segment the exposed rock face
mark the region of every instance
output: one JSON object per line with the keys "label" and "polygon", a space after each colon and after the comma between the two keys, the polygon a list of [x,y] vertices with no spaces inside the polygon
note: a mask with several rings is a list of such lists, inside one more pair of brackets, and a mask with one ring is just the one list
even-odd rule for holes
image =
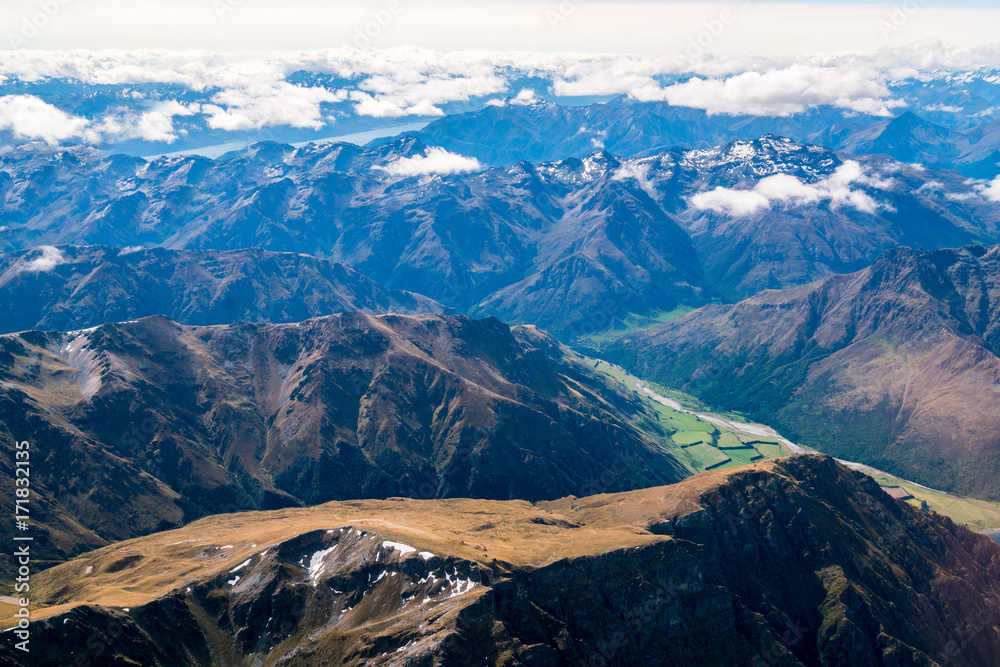
{"label": "exposed rock face", "polygon": [[757,419],[774,423],[787,435],[839,457],[866,463],[933,486],[986,498],[999,498],[995,482],[1000,471],[997,456],[1000,440],[1000,247],[925,252],[906,249],[890,251],[869,269],[790,290],[767,292],[732,306],[709,306],[673,322],[630,335],[608,350],[608,355],[652,379],[683,389],[719,406],[750,412]]}
{"label": "exposed rock face", "polygon": [[0,337],[0,403],[4,416],[0,428],[11,461],[15,440],[32,442],[33,488],[50,512],[42,523],[53,533],[38,537],[46,558],[59,558],[100,541],[122,539],[177,525],[209,513],[320,503],[336,499],[400,496],[546,499],[601,490],[616,491],[672,482],[691,474],[662,444],[667,435],[637,398],[619,388],[545,334],[529,327],[513,330],[494,319],[349,313],[288,325],[250,324],[187,328],[159,316],[69,333],[28,332]]}
{"label": "exposed rock face", "polygon": [[104,246],[64,246],[49,249],[53,265],[39,271],[31,262],[45,256],[43,251],[21,251],[0,256],[0,309],[5,314],[0,333],[33,330],[77,330],[111,322],[120,322],[159,314],[184,324],[199,325],[229,324],[244,321],[291,322],[347,311],[411,313],[444,312],[444,308],[429,299],[403,291],[386,289],[358,272],[334,262],[294,253],[276,253],[253,249],[235,251],[144,249],[122,249]]}
{"label": "exposed rock face", "polygon": [[[337,503],[280,515],[213,517],[192,526],[91,554],[42,574],[39,586],[45,606],[32,626],[36,665],[60,664],[82,654],[96,664],[130,660],[149,665],[259,664],[558,665],[950,665],[976,667],[1000,662],[1000,546],[942,517],[917,511],[885,495],[874,481],[825,457],[795,457],[724,472],[706,473],[669,487],[528,505],[516,502],[416,501]],[[153,585],[147,574],[166,565]],[[367,525],[358,527],[349,516],[364,516]],[[486,517],[493,523],[490,531],[476,525]],[[2,655],[16,661],[9,644]],[[325,519],[333,529],[314,529]],[[193,574],[188,562],[204,566]],[[168,581],[184,571],[186,580]]]}

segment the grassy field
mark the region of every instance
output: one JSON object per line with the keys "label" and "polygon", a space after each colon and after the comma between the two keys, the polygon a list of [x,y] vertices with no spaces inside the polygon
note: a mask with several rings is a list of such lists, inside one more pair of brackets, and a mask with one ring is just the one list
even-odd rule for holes
{"label": "grassy field", "polygon": [[712,438],[710,434],[702,431],[680,431],[670,436],[674,442],[682,447],[705,443],[711,444]]}
{"label": "grassy field", "polygon": [[774,442],[775,443],[755,442],[755,448],[763,455],[767,458],[774,458],[788,455],[791,453],[785,446],[780,443]]}
{"label": "grassy field", "polygon": [[717,447],[722,450],[737,449],[742,449],[750,447],[736,434],[732,432],[722,432],[718,437]]}
{"label": "grassy field", "polygon": [[714,469],[732,461],[729,456],[713,446],[708,444],[702,444],[687,448],[683,451],[702,470]]}
{"label": "grassy field", "polygon": [[[679,411],[661,404],[637,389],[634,379],[620,367],[590,358],[589,364],[643,399],[656,416],[659,422],[668,429],[673,446],[668,445],[681,460],[686,461],[695,473],[750,464],[765,459],[788,455],[789,451],[776,441],[731,431],[701,419],[695,415]],[[696,410],[704,414],[718,415],[734,422],[746,421],[741,415],[721,413],[711,413],[695,399],[678,391],[666,389],[644,381],[652,390],[690,410]]]}

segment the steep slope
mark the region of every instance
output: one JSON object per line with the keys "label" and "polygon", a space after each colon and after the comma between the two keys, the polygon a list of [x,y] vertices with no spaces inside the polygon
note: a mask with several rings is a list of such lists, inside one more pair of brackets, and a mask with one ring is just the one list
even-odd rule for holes
{"label": "steep slope", "polygon": [[[208,513],[320,503],[335,499],[400,496],[543,499],[600,489],[622,490],[672,482],[691,474],[668,449],[666,433],[643,403],[535,328],[510,329],[496,320],[349,313],[292,324],[185,327],[158,316],[68,333],[27,332],[0,337],[0,434],[11,461],[15,441],[32,443],[32,487],[61,523],[42,518],[47,533],[36,542],[47,558],[58,559],[100,539],[122,539],[190,521]],[[73,528],[86,532],[89,541],[59,538]]]}
{"label": "steep slope", "polygon": [[110,322],[130,320],[157,314],[191,325],[228,324],[241,321],[293,322],[343,311],[415,313],[444,312],[443,307],[426,298],[403,291],[386,289],[351,268],[322,259],[291,253],[276,253],[252,249],[234,251],[143,249],[128,248],[62,246],[0,255],[0,308],[5,314],[0,333],[32,330],[76,330]]}
{"label": "steep slope", "polygon": [[[823,457],[796,457],[693,478],[674,486],[542,503],[453,500],[332,503],[315,508],[210,517],[186,528],[107,547],[40,574],[33,582],[32,665],[60,664],[76,659],[155,665],[255,664],[516,665],[612,664],[619,665],[947,665],[976,667],[1000,661],[999,615],[995,602],[1000,594],[1000,546],[937,515],[922,513],[888,497],[872,480]],[[11,664],[21,664],[10,642],[4,642],[0,654]]]}
{"label": "steep slope", "polygon": [[654,380],[684,389],[712,403],[751,413],[755,417],[779,426],[785,434],[835,455],[866,463],[934,486],[986,498],[999,498],[995,482],[1000,469],[1000,258],[1000,247],[922,252],[904,248],[887,253],[870,268],[855,274],[836,276],[793,290],[766,292],[732,306],[710,306],[672,322],[627,336],[607,353]]}

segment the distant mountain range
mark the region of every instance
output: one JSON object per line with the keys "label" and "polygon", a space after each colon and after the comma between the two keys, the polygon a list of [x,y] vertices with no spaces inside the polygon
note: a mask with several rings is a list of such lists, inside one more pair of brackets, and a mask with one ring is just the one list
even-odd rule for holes
{"label": "distant mountain range", "polygon": [[[599,148],[624,157],[652,156],[673,147],[703,148],[772,134],[856,155],[883,154],[902,162],[953,169],[971,177],[990,179],[1000,176],[1000,120],[990,119],[968,128],[935,124],[911,110],[889,119],[824,106],[783,117],[713,114],[706,111],[660,103],[619,102],[581,106],[566,106],[551,102],[532,104],[491,105],[476,111],[450,115],[434,121],[421,130],[405,133],[429,144],[474,157],[488,165],[508,166],[524,159],[535,163],[584,156]],[[399,140],[386,138],[372,141],[377,145]]]}
{"label": "distant mountain range", "polygon": [[999,241],[1000,204],[986,185],[971,183],[955,172],[906,165],[884,157],[851,157],[769,136],[704,150],[672,150],[649,158],[619,159],[606,152],[536,166],[523,162],[512,167],[479,171],[464,159],[408,138],[368,150],[344,143],[298,148],[266,143],[216,160],[194,157],[149,161],[91,151],[20,148],[0,153],[0,248],[12,252],[41,245],[75,244],[231,251],[253,247],[321,256],[350,266],[389,288],[421,293],[447,307],[478,316],[492,315],[513,323],[533,323],[570,339],[627,322],[630,317],[653,319],[680,306],[746,297],[762,289],[799,285],[832,273],[861,269],[884,251],[901,244],[930,249]]}
{"label": "distant mountain range", "polygon": [[[0,256],[0,308],[5,314],[0,334],[36,329],[55,331],[78,330],[110,322],[120,322],[160,314],[183,324],[208,325],[253,321],[294,322],[345,311],[412,314],[445,312],[445,308],[425,297],[398,290],[389,290],[342,264],[295,253],[276,253],[253,248],[235,251],[146,249],[99,246],[57,246],[41,252],[21,251]],[[40,258],[51,263],[51,267],[30,264]]]}
{"label": "distant mountain range", "polygon": [[711,305],[674,321],[632,334],[611,345],[606,353],[644,375],[696,395],[714,404],[744,411],[781,428],[785,434],[837,456],[866,463],[937,487],[985,498],[1000,499],[996,481],[1000,468],[995,457],[1000,437],[1000,246],[931,251],[896,248],[859,273],[829,277],[816,283],[784,291],[767,291],[734,305]]}
{"label": "distant mountain range", "polygon": [[[159,316],[66,333],[27,332],[0,336],[0,433],[11,458],[15,441],[33,442],[32,522],[40,529],[33,546],[37,559],[60,559],[86,548],[171,527],[211,513],[312,504],[338,499],[404,496],[423,498],[460,497],[539,500],[671,483],[692,474],[665,446],[666,430],[640,401],[543,333],[531,327],[512,329],[493,319],[348,313],[291,324],[244,324],[210,327],[185,327]],[[0,505],[13,513],[13,496],[6,496]]]}
{"label": "distant mountain range", "polygon": [[[802,89],[795,80],[783,98],[771,100],[771,111],[783,117],[748,116],[717,113],[709,119],[699,107],[707,105],[705,99],[674,99],[691,107],[639,101],[661,97],[667,87],[706,77],[706,72],[680,72],[660,59],[612,56],[488,54],[456,59],[427,50],[407,49],[326,51],[303,60],[301,54],[270,53],[266,58],[220,54],[110,51],[105,53],[36,51],[27,59],[13,54],[0,62],[0,99],[4,100],[6,122],[0,124],[0,145],[15,145],[34,140],[53,143],[82,142],[133,155],[156,155],[180,150],[213,153],[262,141],[301,142],[368,132],[395,134],[412,125],[462,113],[477,113],[498,106],[521,107],[540,100],[566,105],[566,123],[544,124],[508,139],[529,139],[521,146],[496,141],[505,135],[505,116],[498,116],[497,128],[483,127],[491,151],[545,150],[543,137],[549,132],[554,149],[572,145],[577,132],[588,150],[604,135],[620,145],[610,151],[627,156],[626,143],[646,151],[678,145],[697,146],[753,138],[769,132],[811,142],[813,133],[835,126],[861,127],[884,119],[864,112],[849,98],[834,102],[828,91]],[[996,68],[904,70],[870,62],[860,66],[871,71],[873,93],[885,100],[871,100],[872,110],[908,112],[959,133],[1000,119],[1000,77]],[[762,72],[779,72],[787,63],[754,60],[747,65]],[[554,152],[538,159],[548,161],[585,155],[581,152]],[[605,105],[615,109],[607,118],[601,110],[577,111],[580,105]],[[732,105],[727,111],[751,106],[756,99],[751,92],[744,105]],[[710,77],[719,81],[740,72],[716,72]],[[621,72],[621,81],[607,80],[607,71]],[[635,124],[634,130],[617,130],[627,121]],[[508,166],[517,162],[506,157],[495,163]],[[692,131],[680,130],[679,121],[690,123]],[[479,144],[474,134],[459,132]],[[43,116],[46,123],[30,122]],[[680,141],[662,141],[669,135]]]}
{"label": "distant mountain range", "polygon": [[[332,503],[314,508],[210,517],[190,526],[97,550],[31,578],[38,603],[32,614],[32,665],[55,665],[82,660],[170,667],[224,662],[308,665],[432,664],[446,666],[482,665],[639,664],[828,666],[837,665],[947,665],[977,667],[1000,662],[997,564],[1000,546],[946,519],[908,507],[884,494],[873,480],[824,457],[796,457],[732,471],[707,473],[673,486],[545,503],[401,499]],[[12,642],[2,642],[0,654],[6,663],[19,662]]]}

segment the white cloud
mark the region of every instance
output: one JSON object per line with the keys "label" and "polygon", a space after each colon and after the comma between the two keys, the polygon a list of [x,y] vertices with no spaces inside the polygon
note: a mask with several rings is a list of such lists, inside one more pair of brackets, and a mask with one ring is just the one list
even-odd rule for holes
{"label": "white cloud", "polygon": [[500,99],[492,99],[487,102],[485,106],[507,106],[508,104],[514,106],[530,106],[536,104],[540,101],[534,90],[526,88],[520,91],[517,96],[512,98]]}
{"label": "white cloud", "polygon": [[990,201],[996,202],[1000,202],[1000,175],[992,181],[987,183],[980,183],[975,186],[976,191],[980,193],[982,197]]}
{"label": "white cloud", "polygon": [[656,190],[648,178],[651,165],[648,161],[628,161],[623,163],[619,169],[615,171],[611,178],[614,181],[622,181],[634,179],[641,188],[655,200],[658,196]]}
{"label": "white cloud", "polygon": [[178,138],[173,125],[173,117],[178,116],[190,116],[200,112],[200,105],[196,104],[185,105],[175,101],[160,102],[148,110],[139,113],[125,108],[119,112],[107,114],[99,119],[85,134],[86,139],[92,143],[108,140],[142,139],[147,141],[171,143]]}
{"label": "white cloud", "polygon": [[55,144],[80,135],[89,121],[67,113],[35,96],[27,95],[9,95],[0,97],[0,130],[12,130],[16,138],[34,140],[40,139],[50,144]]}
{"label": "white cloud", "polygon": [[520,91],[517,96],[510,100],[511,105],[524,106],[529,106],[538,103],[538,98],[534,90],[526,88]]}
{"label": "white cloud", "polygon": [[482,166],[478,160],[450,152],[440,147],[431,147],[426,150],[424,155],[419,155],[408,158],[400,158],[383,168],[391,175],[406,177],[439,174],[449,174],[470,172],[482,170]]}
{"label": "white cloud", "polygon": [[934,105],[929,105],[924,107],[924,110],[928,112],[935,112],[952,113],[954,114],[963,112],[963,107],[951,105],[936,104]]}
{"label": "white cloud", "polygon": [[828,105],[876,115],[891,115],[890,109],[905,105],[903,101],[889,99],[889,91],[883,84],[856,70],[841,71],[837,69],[796,65],[784,69],[761,72],[747,72],[723,79],[694,79],[662,88],[656,85],[640,87],[629,92],[639,101],[666,101],[672,105],[703,109],[712,114],[777,116],[787,116],[821,105]]}
{"label": "white cloud", "polygon": [[338,102],[346,98],[346,92],[333,92],[323,87],[308,87],[293,85],[286,82],[265,83],[238,88],[228,88],[211,97],[212,104],[203,105],[202,109],[209,116],[208,123],[211,128],[227,130],[246,130],[285,125],[294,127],[320,129],[326,122],[322,115],[321,104]]}
{"label": "white cloud", "polygon": [[814,205],[827,200],[833,208],[848,207],[866,213],[874,213],[881,207],[872,197],[863,191],[851,188],[856,184],[882,189],[892,188],[895,182],[866,175],[858,161],[849,161],[844,163],[831,175],[815,183],[807,183],[796,177],[786,174],[773,175],[760,180],[751,190],[740,190],[718,187],[711,191],[697,194],[691,198],[690,203],[695,209],[712,211],[739,217],[751,215],[779,204],[795,206]]}
{"label": "white cloud", "polygon": [[443,116],[444,112],[433,104],[430,100],[424,99],[415,104],[404,107],[387,99],[377,99],[369,94],[353,90],[350,94],[350,99],[356,102],[355,111],[358,115],[380,118],[395,118],[409,115],[416,116]]}
{"label": "white cloud", "polygon": [[61,250],[53,246],[40,246],[41,255],[26,263],[21,270],[21,272],[46,272],[50,271],[59,265],[66,263],[67,259]]}

